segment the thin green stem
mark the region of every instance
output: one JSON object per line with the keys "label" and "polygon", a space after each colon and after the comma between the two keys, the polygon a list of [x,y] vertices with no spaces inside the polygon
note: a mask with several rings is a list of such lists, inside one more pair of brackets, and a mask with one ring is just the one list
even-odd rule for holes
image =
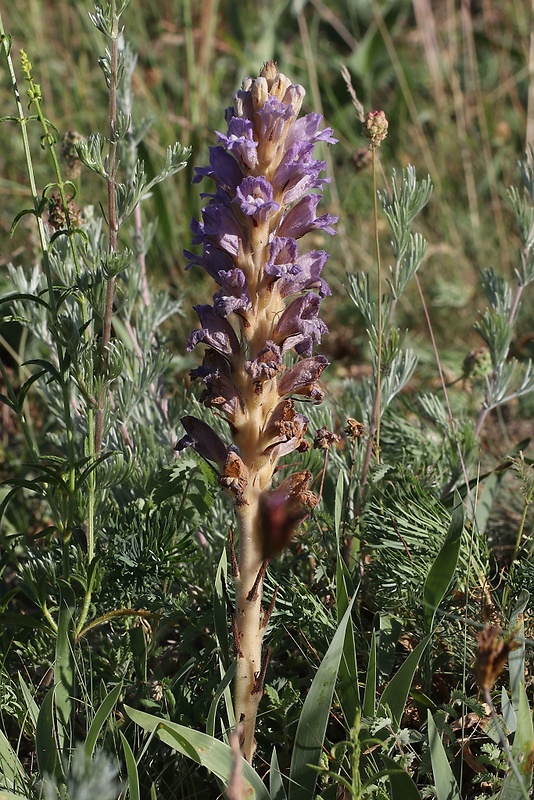
{"label": "thin green stem", "polygon": [[380,461],[380,429],[381,407],[381,382],[382,360],[382,342],[383,338],[382,323],[382,274],[378,225],[378,203],[376,173],[376,160],[375,149],[373,146],[372,151],[373,195],[373,209],[374,223],[375,243],[377,262],[377,276],[378,280],[377,295],[377,325],[378,329],[376,390],[375,399],[375,406],[373,410],[375,429],[375,440],[376,458],[378,464]]}
{"label": "thin green stem", "polygon": [[[119,226],[116,205],[117,143],[118,139],[117,126],[117,94],[119,43],[119,16],[116,12],[116,0],[110,0],[110,11],[112,19],[111,44],[110,49],[109,100],[108,108],[109,124],[109,144],[107,162],[108,166],[107,189],[109,235],[108,254],[113,254],[117,248]],[[105,375],[109,359],[109,346],[111,339],[111,333],[115,288],[115,276],[111,275],[107,281],[101,345],[101,373],[103,377],[103,384],[99,396],[95,419],[95,454],[99,454],[102,448],[107,387]]]}

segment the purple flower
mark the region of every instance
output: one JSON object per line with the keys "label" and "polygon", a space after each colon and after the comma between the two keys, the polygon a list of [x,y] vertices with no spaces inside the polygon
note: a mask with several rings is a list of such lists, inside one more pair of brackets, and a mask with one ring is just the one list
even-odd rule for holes
{"label": "purple flower", "polygon": [[181,421],[187,433],[175,446],[175,449],[179,451],[191,446],[206,460],[215,464],[222,470],[226,462],[228,454],[228,448],[210,426],[204,422],[192,416],[185,416]]}
{"label": "purple flower", "polygon": [[313,341],[319,342],[322,336],[328,332],[327,326],[319,319],[318,314],[321,299],[313,293],[308,293],[293,301],[287,306],[275,328],[273,340],[282,347],[282,353],[294,348],[299,355],[311,356]]}
{"label": "purple flower", "polygon": [[[274,62],[266,63],[257,79],[246,78],[225,115],[229,130],[217,133],[217,146],[210,149],[210,166],[196,170],[195,183],[206,177],[214,180],[215,191],[200,195],[208,200],[200,221],[192,221],[193,243],[201,248],[201,254],[186,253],[190,264],[202,267],[217,283],[212,305],[196,305],[201,327],[189,336],[188,349],[205,344],[203,363],[190,374],[204,383],[200,401],[228,423],[232,444],[228,447],[207,424],[190,416],[183,419],[186,434],[178,444],[178,450],[190,445],[218,470],[220,484],[233,496],[239,533],[239,554],[233,566],[237,578],[234,640],[238,654],[234,698],[235,718],[243,723],[242,750],[250,762],[254,751],[254,724],[263,681],[261,640],[266,622],[260,611],[265,564],[287,544],[296,528],[318,501],[308,487],[313,476],[306,469],[289,475],[273,490],[279,458],[311,449],[306,437],[309,422],[296,405],[302,400],[318,403],[324,398],[319,380],[328,363],[324,356],[312,354],[313,346],[328,330],[318,316],[322,298],[331,293],[321,274],[328,257],[324,250],[305,248],[306,234],[332,234],[336,218],[329,214],[318,216],[319,190],[328,179],[322,176],[325,162],[314,157],[315,143],[335,144],[331,128],[323,128],[320,114],[299,115],[305,91],[278,71]],[[283,362],[291,350],[298,356],[287,359],[292,367]]]}
{"label": "purple flower", "polygon": [[197,183],[205,177],[209,177],[213,179],[219,187],[231,194],[235,193],[235,188],[242,179],[243,174],[239,165],[231,152],[227,152],[223,147],[219,146],[210,148],[210,166],[202,168],[196,167],[193,182]]}
{"label": "purple flower", "polygon": [[235,201],[243,213],[247,216],[253,217],[256,222],[264,222],[268,215],[278,210],[279,204],[273,201],[273,188],[269,182],[263,177],[246,177],[236,189],[236,197]]}
{"label": "purple flower", "polygon": [[239,341],[234,329],[229,321],[215,312],[215,311],[210,305],[197,305],[194,308],[198,315],[202,326],[200,329],[192,331],[189,338],[187,349],[191,350],[200,342],[204,343],[218,351],[229,355],[238,353],[240,348]]}
{"label": "purple flower", "polygon": [[214,295],[214,305],[215,311],[223,316],[228,316],[231,312],[235,312],[241,309],[246,310],[250,308],[251,302],[248,294],[246,277],[240,268],[226,271],[220,271],[218,275],[218,281],[222,286],[221,290]]}
{"label": "purple flower", "polygon": [[332,226],[337,222],[337,217],[327,214],[320,217],[317,217],[315,212],[318,204],[323,196],[319,194],[309,194],[300,200],[284,217],[279,227],[278,232],[280,236],[285,236],[297,239],[309,232],[313,230],[321,230],[331,235],[336,233]]}
{"label": "purple flower", "polygon": [[245,364],[245,370],[254,382],[260,385],[267,380],[272,379],[284,371],[285,367],[283,363],[281,352],[279,347],[271,341],[267,341],[265,346],[254,360],[247,361]]}
{"label": "purple flower", "polygon": [[221,203],[211,202],[203,211],[203,223],[199,223],[194,218],[191,223],[191,228],[194,234],[193,244],[211,242],[227,253],[232,257],[238,256],[241,251],[241,240],[243,236],[243,232],[230,209]]}
{"label": "purple flower", "polygon": [[241,166],[252,170],[258,164],[257,153],[258,143],[253,136],[253,124],[249,119],[236,117],[232,117],[229,122],[227,136],[221,133],[217,132],[217,136],[220,143],[224,145],[227,151],[231,152]]}
{"label": "purple flower", "polygon": [[328,365],[328,361],[322,354],[314,357],[302,360],[296,364],[282,375],[278,382],[278,391],[280,396],[286,396],[292,394],[301,395],[310,399],[317,403],[323,402],[324,393],[317,383],[323,371]]}

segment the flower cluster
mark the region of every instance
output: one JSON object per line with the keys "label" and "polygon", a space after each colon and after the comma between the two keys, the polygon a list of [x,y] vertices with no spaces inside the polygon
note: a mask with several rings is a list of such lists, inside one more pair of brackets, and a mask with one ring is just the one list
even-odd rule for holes
{"label": "flower cluster", "polygon": [[[193,243],[202,245],[202,254],[187,253],[191,264],[202,267],[221,287],[213,296],[213,305],[196,305],[201,328],[191,333],[188,350],[202,342],[207,347],[202,365],[191,374],[205,383],[201,401],[228,421],[234,444],[228,448],[209,426],[190,416],[182,420],[188,434],[177,444],[179,449],[190,445],[218,468],[222,484],[232,492],[237,504],[248,503],[246,485],[259,478],[262,490],[268,489],[277,459],[293,450],[306,448],[307,418],[295,410],[294,396],[318,403],[324,397],[318,381],[328,362],[323,355],[312,356],[312,347],[328,330],[318,315],[321,299],[331,292],[320,274],[328,256],[322,249],[299,253],[299,240],[310,231],[333,233],[334,216],[316,216],[321,195],[315,192],[327,179],[318,177],[326,164],[312,157],[315,142],[335,143],[331,129],[320,129],[321,117],[313,112],[298,119],[305,89],[294,85],[269,62],[256,80],[247,78],[226,115],[229,131],[217,134],[218,145],[210,149],[210,166],[196,169],[195,182],[209,176],[216,188],[203,212],[202,222],[192,220]],[[286,370],[283,355],[292,350],[303,358]],[[294,505],[295,496],[287,499]]]}

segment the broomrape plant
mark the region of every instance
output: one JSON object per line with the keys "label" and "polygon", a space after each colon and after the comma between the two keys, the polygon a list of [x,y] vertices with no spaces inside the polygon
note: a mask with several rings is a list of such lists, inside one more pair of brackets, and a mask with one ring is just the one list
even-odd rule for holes
{"label": "broomrape plant", "polygon": [[[313,346],[328,330],[319,316],[320,300],[331,292],[320,274],[329,255],[323,251],[299,252],[299,240],[312,230],[333,234],[334,216],[316,214],[321,195],[314,192],[328,180],[319,176],[326,164],[312,156],[315,142],[336,143],[330,128],[320,130],[321,115],[313,113],[298,117],[306,90],[279,73],[274,62],[267,62],[256,79],[246,78],[227,112],[228,133],[217,133],[219,144],[211,149],[209,167],[197,168],[196,182],[207,176],[217,185],[203,213],[203,222],[192,221],[193,242],[203,246],[201,255],[188,254],[192,264],[203,268],[220,286],[211,305],[196,305],[201,327],[190,334],[188,350],[201,343],[207,346],[203,362],[191,375],[205,383],[201,401],[228,422],[232,443],[227,445],[207,423],[188,415],[182,420],[187,433],[176,445],[179,450],[191,446],[218,470],[219,482],[233,496],[239,532],[239,550],[234,569],[236,592],[234,631],[238,659],[234,693],[235,719],[243,724],[243,752],[250,762],[254,752],[254,728],[268,657],[262,657],[262,642],[271,609],[262,610],[262,587],[268,561],[279,552],[319,499],[308,487],[313,476],[309,470],[295,471],[272,488],[280,457],[311,448],[305,437],[309,420],[295,408],[295,397],[320,404],[324,396],[318,381],[328,362],[323,355],[312,355]],[[283,361],[286,354],[297,354],[290,367]]]}

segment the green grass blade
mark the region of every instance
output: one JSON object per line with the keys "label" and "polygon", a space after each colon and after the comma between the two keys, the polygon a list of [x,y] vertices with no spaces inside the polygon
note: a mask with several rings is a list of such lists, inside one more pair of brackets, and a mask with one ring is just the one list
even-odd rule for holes
{"label": "green grass blade", "polygon": [[74,691],[73,620],[75,609],[75,595],[69,584],[64,581],[60,581],[60,598],[54,669],[55,703],[57,715],[59,737],[61,749],[65,751],[70,745],[70,727],[72,714]]}
{"label": "green grass blade", "polygon": [[206,733],[210,736],[215,736],[215,720],[217,708],[220,699],[231,682],[235,674],[237,666],[237,662],[235,659],[234,661],[224,675],[216,691],[211,703],[206,724]]}
{"label": "green grass blade", "polygon": [[387,770],[391,788],[391,800],[421,800],[421,795],[411,776],[399,764],[389,757],[382,755],[381,759],[384,765]]}
{"label": "green grass blade", "polygon": [[481,536],[485,533],[493,505],[505,474],[504,470],[499,471],[495,471],[484,480],[484,486],[480,493],[476,507],[475,516],[476,530]]}
{"label": "green grass blade", "polygon": [[15,787],[26,784],[27,779],[27,775],[15,751],[12,747],[9,741],[0,729],[0,773],[4,778],[3,782]]}
{"label": "green grass blade", "polygon": [[391,713],[394,730],[399,729],[407,698],[413,681],[414,675],[420,660],[430,640],[430,635],[424,638],[406,659],[402,665],[388,684],[381,697],[378,712],[378,716],[386,716],[386,706]]}
{"label": "green grass blade", "polygon": [[340,540],[341,534],[341,522],[343,509],[344,491],[344,483],[343,472],[340,470],[336,485],[334,507],[334,523],[337,543],[338,545],[338,551],[341,550],[341,544]]}
{"label": "green grass blade", "polygon": [[509,634],[514,636],[520,647],[510,652],[508,659],[510,686],[512,697],[512,704],[515,711],[519,707],[520,689],[525,681],[525,643],[524,612],[530,599],[530,594],[526,589],[522,589],[510,618],[509,630]]}
{"label": "green grass blade", "polygon": [[289,790],[289,800],[308,800],[313,797],[318,775],[309,765],[318,766],[320,762],[325,734],[330,713],[333,694],[343,652],[347,627],[351,622],[351,613],[355,595],[350,602],[325,656],[315,676],[303,706],[297,729],[291,763]]}
{"label": "green grass blade", "polygon": [[28,800],[28,797],[20,795],[14,794],[5,790],[0,789],[0,800]]}
{"label": "green grass blade", "polygon": [[[234,765],[234,753],[228,745],[203,733],[178,724],[172,723],[141,711],[125,707],[125,711],[132,720],[146,731],[153,732],[165,743],[178,752],[205,767],[224,783],[228,784]],[[243,800],[270,800],[269,794],[262,780],[252,766],[242,759],[244,791]]]}
{"label": "green grass blade", "polygon": [[377,667],[376,638],[376,634],[373,630],[371,641],[370,651],[366,677],[363,704],[363,715],[367,717],[374,717],[376,710]]}
{"label": "green grass blade", "polygon": [[273,748],[270,765],[269,777],[270,781],[269,788],[271,800],[287,800],[287,797],[283,783],[275,746]]}
{"label": "green grass blade", "polygon": [[103,700],[92,721],[88,731],[84,746],[85,753],[88,758],[92,758],[100,731],[111,714],[119,698],[122,688],[122,683],[119,683]]}
{"label": "green grass blade", "polygon": [[39,708],[28,686],[19,672],[18,679],[19,677],[19,682],[26,706],[28,715],[34,729],[36,727],[39,710]]}
{"label": "green grass blade", "polygon": [[[353,625],[347,625],[342,659],[339,668],[339,685],[338,689],[339,699],[348,728],[352,727],[361,704],[358,686],[358,672],[356,648],[354,638]],[[345,613],[349,603],[349,594],[354,596],[354,588],[339,546],[338,545],[336,572],[336,605],[338,620],[338,625]],[[339,497],[336,494],[336,505]],[[338,481],[338,489],[341,482]]]}
{"label": "green grass blade", "polygon": [[140,786],[137,766],[133,752],[127,740],[122,731],[119,731],[125,759],[127,772],[127,785],[121,796],[127,797],[126,792],[131,800],[140,800]]}
{"label": "green grass blade", "polygon": [[429,710],[428,715],[428,729],[430,750],[432,767],[437,795],[437,800],[462,800],[458,787],[437,729]]}
{"label": "green grass blade", "polygon": [[213,594],[213,610],[215,633],[222,657],[225,670],[230,666],[230,660],[228,636],[228,616],[226,599],[225,594],[225,587],[227,579],[227,554],[223,549],[216,573],[215,582],[215,590]]}
{"label": "green grass blade", "polygon": [[452,580],[457,565],[464,522],[464,515],[463,506],[458,495],[455,496],[455,506],[446,538],[429,572],[425,583],[423,597],[423,605],[425,630],[428,634],[432,630],[435,614]]}
{"label": "green grass blade", "polygon": [[41,777],[48,775],[54,775],[63,780],[61,768],[61,760],[58,752],[55,735],[53,714],[54,710],[54,688],[51,688],[44,697],[39,713],[37,721],[35,739],[35,745],[38,765]]}
{"label": "green grass blade", "polygon": [[521,682],[519,692],[517,715],[517,726],[511,751],[511,755],[517,767],[517,775],[515,770],[509,772],[504,782],[498,800],[524,800],[529,797],[532,784],[532,776],[534,760],[534,735],[532,714],[524,687]]}

